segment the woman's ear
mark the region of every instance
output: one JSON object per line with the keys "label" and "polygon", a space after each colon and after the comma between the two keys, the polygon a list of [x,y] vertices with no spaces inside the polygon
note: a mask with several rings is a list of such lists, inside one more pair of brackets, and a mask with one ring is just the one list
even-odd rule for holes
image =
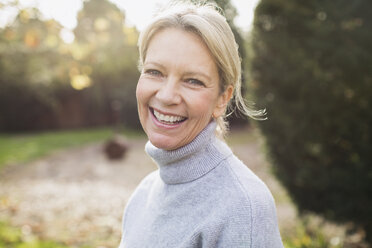
{"label": "woman's ear", "polygon": [[226,89],[218,98],[217,103],[213,112],[213,117],[216,118],[220,117],[221,116],[225,113],[226,108],[233,94],[234,89],[232,85],[229,85]]}

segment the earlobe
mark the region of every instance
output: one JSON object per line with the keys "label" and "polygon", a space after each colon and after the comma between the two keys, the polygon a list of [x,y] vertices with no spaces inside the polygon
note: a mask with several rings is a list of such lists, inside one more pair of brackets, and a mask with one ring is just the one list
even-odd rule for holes
{"label": "earlobe", "polygon": [[217,118],[221,116],[225,113],[226,108],[233,94],[233,86],[229,85],[227,88],[218,98],[218,100],[215,108],[213,112],[213,118]]}

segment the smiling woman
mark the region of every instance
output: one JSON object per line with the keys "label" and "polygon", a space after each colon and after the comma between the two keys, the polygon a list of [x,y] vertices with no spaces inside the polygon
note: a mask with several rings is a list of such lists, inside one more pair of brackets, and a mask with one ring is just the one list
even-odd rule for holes
{"label": "smiling woman", "polygon": [[216,136],[226,133],[226,124],[224,120],[227,106],[234,94],[242,113],[256,118],[261,112],[248,109],[244,104],[240,91],[240,60],[233,34],[225,19],[218,11],[216,5],[197,5],[184,3],[170,6],[165,10],[159,13],[141,34],[139,41],[141,75],[138,82],[136,93],[140,121],[149,139],[145,149],[148,155],[152,157],[159,169],[146,177],[139,185],[129,201],[124,214],[121,248],[134,247],[247,247],[283,247],[278,228],[274,201],[266,185],[235,156],[223,140]]}
{"label": "smiling woman", "polygon": [[219,90],[219,80],[218,69],[207,47],[196,34],[175,28],[167,28],[155,34],[148,48],[142,71],[137,88],[137,95],[139,114],[142,125],[152,144],[159,148],[167,150],[174,150],[191,142],[211,120],[211,116],[217,117],[221,116],[232,94],[232,85],[220,95]]}

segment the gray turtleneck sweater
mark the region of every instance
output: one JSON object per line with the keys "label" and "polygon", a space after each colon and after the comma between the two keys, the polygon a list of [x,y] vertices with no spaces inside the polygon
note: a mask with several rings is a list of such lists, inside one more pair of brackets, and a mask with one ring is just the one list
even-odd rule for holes
{"label": "gray turtleneck sweater", "polygon": [[278,228],[275,205],[271,194],[263,182],[235,156],[226,144],[214,136],[216,123],[212,122],[190,143],[176,150],[168,151],[157,148],[149,142],[146,145],[145,150],[157,164],[159,169],[144,178],[131,197],[125,209],[123,220],[123,230],[120,248],[213,248],[217,247],[236,248],[274,248],[283,247]]}

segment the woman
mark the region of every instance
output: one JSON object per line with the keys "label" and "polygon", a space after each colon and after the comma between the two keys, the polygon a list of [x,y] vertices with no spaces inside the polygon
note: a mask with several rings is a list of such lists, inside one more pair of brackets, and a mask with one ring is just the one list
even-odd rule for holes
{"label": "woman", "polygon": [[274,201],[267,187],[235,156],[221,138],[226,131],[225,116],[227,106],[234,94],[237,104],[242,112],[253,117],[258,117],[263,113],[256,111],[250,111],[245,105],[240,93],[240,81],[241,65],[234,37],[224,17],[211,5],[176,4],[157,15],[141,34],[139,41],[141,75],[139,79],[136,92],[140,121],[149,139],[145,149],[147,153],[156,163],[159,169],[146,177],[139,185],[130,199],[124,213],[122,238],[120,248],[201,247],[266,247],[270,248],[283,247],[278,228]]}

